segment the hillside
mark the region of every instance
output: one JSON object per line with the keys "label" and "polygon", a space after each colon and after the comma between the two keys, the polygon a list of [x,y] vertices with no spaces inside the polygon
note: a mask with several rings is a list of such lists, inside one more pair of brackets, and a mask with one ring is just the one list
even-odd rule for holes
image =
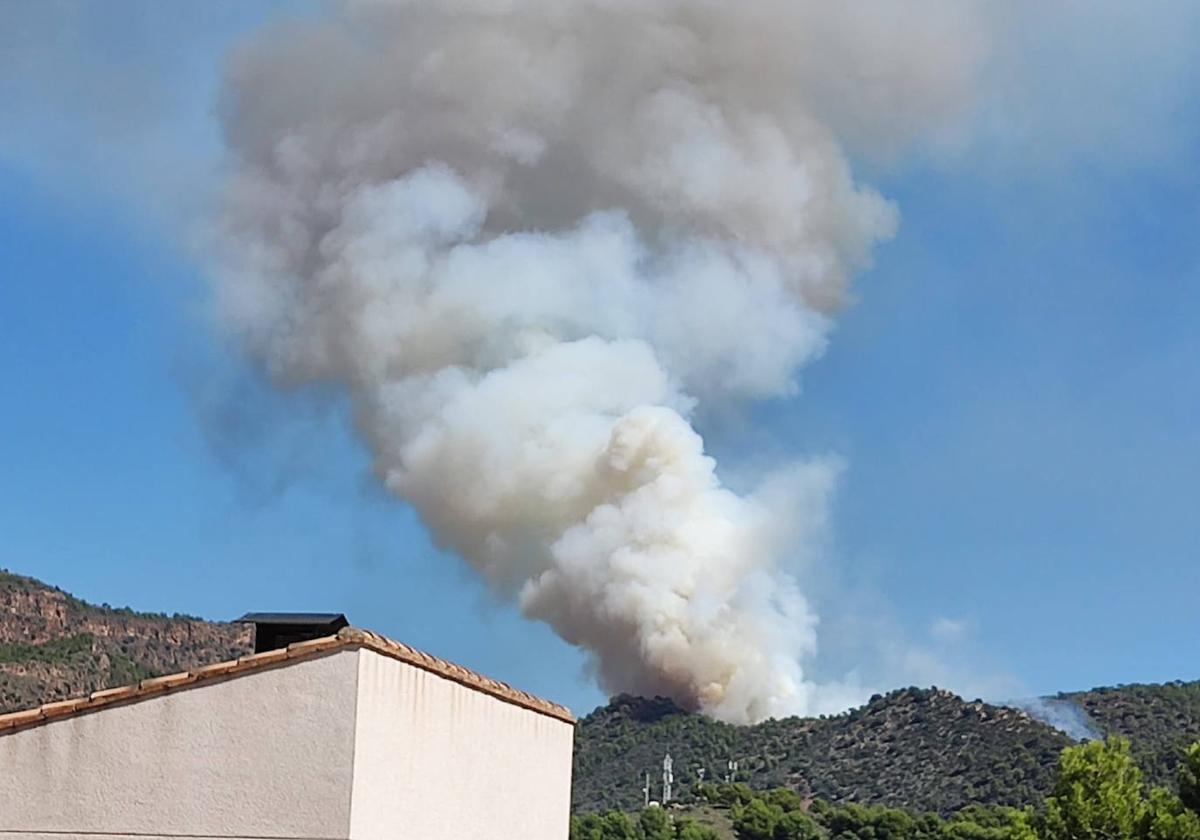
{"label": "hillside", "polygon": [[1056,757],[1070,739],[1018,710],[965,701],[946,691],[909,688],[878,696],[862,708],[829,718],[772,720],[752,727],[734,727],[684,712],[665,700],[617,699],[583,719],[578,729],[575,769],[575,808],[582,810],[640,806],[639,778],[649,769],[656,783],[664,753],[673,755],[677,789],[685,790],[699,779],[698,768],[705,767],[707,780],[721,779],[730,758],[739,762],[737,779],[757,788],[785,786],[834,802],[851,801],[878,803],[946,813],[971,802],[1017,804],[1036,800],[1049,785]]}
{"label": "hillside", "polygon": [[[907,688],[873,698],[866,706],[829,718],[772,720],[753,727],[735,727],[682,711],[669,700],[619,697],[583,718],[577,728],[573,803],[576,811],[640,807],[642,780],[649,770],[656,791],[663,757],[669,751],[675,759],[676,790],[686,793],[705,767],[707,781],[721,781],[730,758],[739,761],[736,779],[757,788],[786,787],[833,802],[860,802],[947,813],[973,802],[1014,805],[1037,801],[1047,790],[1060,749],[1071,741],[1062,733],[1016,709],[966,701],[944,690]],[[235,657],[250,650],[250,628],[184,616],[142,613],[90,604],[31,578],[0,571],[0,711],[10,711]],[[1159,685],[1131,685],[1060,694],[1054,700],[1079,706],[1102,733],[1129,737],[1135,755],[1153,782],[1172,785],[1181,745],[1200,737],[1200,682]]]}
{"label": "hillside", "polygon": [[1059,694],[1059,698],[1071,701],[1083,708],[1105,734],[1117,734],[1130,739],[1135,757],[1150,780],[1157,784],[1174,785],[1178,769],[1181,750],[1188,744],[1200,738],[1200,682],[1175,682],[1152,685],[1129,685],[1094,689],[1090,691]]}
{"label": "hillside", "polygon": [[[702,766],[709,781],[723,779],[729,759],[739,761],[737,779],[759,789],[783,786],[833,802],[863,802],[946,814],[971,803],[1019,805],[1037,801],[1047,792],[1059,751],[1071,741],[1064,734],[1017,709],[966,701],[944,690],[908,688],[873,698],[866,706],[830,718],[774,720],[752,727],[734,727],[684,712],[669,701],[620,697],[581,720],[576,741],[574,804],[577,811],[638,807],[643,774],[649,770],[656,791],[662,759],[668,751],[673,755],[677,790],[685,791],[697,781]],[[1054,700],[1081,708],[1101,735],[1116,734],[1130,739],[1134,754],[1152,783],[1174,786],[1181,748],[1200,737],[1200,683],[1123,686],[1060,694]]]}
{"label": "hillside", "polygon": [[250,628],[237,625],[214,623],[191,617],[140,613],[89,604],[34,579],[0,571],[0,713],[132,682],[242,655],[251,649]]}

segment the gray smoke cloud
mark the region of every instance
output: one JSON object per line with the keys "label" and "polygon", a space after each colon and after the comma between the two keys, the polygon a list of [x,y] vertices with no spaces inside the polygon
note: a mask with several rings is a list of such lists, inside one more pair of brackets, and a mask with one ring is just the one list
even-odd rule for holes
{"label": "gray smoke cloud", "polygon": [[216,297],[225,323],[280,384],[333,383],[347,391],[380,481],[417,510],[441,544],[461,555],[493,588],[588,654],[599,682],[608,690],[667,696],[726,721],[844,708],[845,688],[808,679],[818,622],[789,567],[818,549],[838,465],[818,459],[784,466],[746,495],[725,488],[691,421],[698,407],[792,394],[799,370],[821,355],[851,279],[898,226],[897,208],[852,176],[842,142],[889,152],[934,133],[964,105],[982,43],[973,5],[934,0],[914,11],[889,3],[669,0],[442,0],[341,5],[322,22],[276,28],[244,46],[231,63],[221,111],[229,154],[217,243]]}
{"label": "gray smoke cloud", "polygon": [[1045,697],[1036,697],[1013,701],[1008,704],[1021,710],[1038,720],[1062,732],[1076,741],[1097,740],[1104,737],[1102,732],[1083,708],[1076,703],[1066,698]]}

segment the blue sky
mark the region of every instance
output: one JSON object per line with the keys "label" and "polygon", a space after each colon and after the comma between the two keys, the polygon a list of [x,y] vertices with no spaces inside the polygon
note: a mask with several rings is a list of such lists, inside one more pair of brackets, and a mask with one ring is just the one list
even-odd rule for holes
{"label": "blue sky", "polygon": [[[1196,15],[1166,4],[1122,42],[1126,61],[1105,51],[1101,35],[1058,19],[1059,43],[1021,42],[1030,53],[986,107],[982,139],[942,158],[859,165],[902,210],[901,231],[858,282],[859,301],[843,316],[827,355],[803,374],[803,393],[704,427],[712,451],[734,464],[799,453],[836,454],[845,462],[824,578],[814,583],[830,674],[863,660],[867,672],[941,681],[966,693],[1033,694],[1123,682],[1200,678],[1193,651],[1200,634],[1200,515],[1200,112],[1187,33],[1197,34]],[[212,113],[223,56],[235,40],[283,10],[271,4],[176,7],[170,14],[136,2],[114,17],[85,4],[51,9],[17,1],[0,15],[0,200],[0,565],[45,579],[93,601],[228,619],[250,609],[338,609],[363,624],[585,711],[604,698],[580,672],[582,658],[547,630],[493,601],[458,561],[435,550],[412,512],[374,487],[338,399],[268,395],[206,322],[204,280],[179,231],[212,171],[220,144]],[[1014,105],[1027,73],[1049,81]]]}

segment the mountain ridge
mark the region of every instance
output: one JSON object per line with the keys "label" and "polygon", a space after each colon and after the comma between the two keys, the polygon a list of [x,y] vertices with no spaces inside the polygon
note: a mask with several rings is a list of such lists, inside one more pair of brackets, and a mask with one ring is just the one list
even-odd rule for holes
{"label": "mountain ridge", "polygon": [[[705,781],[719,781],[729,772],[728,761],[739,762],[735,778],[756,788],[786,787],[833,802],[859,802],[947,814],[971,803],[1022,805],[1040,800],[1049,789],[1060,750],[1072,741],[1067,735],[1018,707],[966,700],[944,689],[909,687],[874,696],[863,706],[832,716],[771,720],[743,728],[687,712],[666,698],[616,697],[580,719],[576,730],[572,804],[577,811],[641,807],[646,772],[656,784],[666,752],[674,757],[676,788],[685,797],[704,769]],[[12,711],[236,657],[252,650],[249,626],[90,604],[36,579],[0,570],[0,712]],[[1062,693],[1036,701],[1077,708],[1098,735],[1115,734],[1127,737],[1150,782],[1173,785],[1180,746],[1200,737],[1200,681],[1133,684]]]}
{"label": "mountain ridge", "polygon": [[0,712],[13,711],[110,688],[239,656],[252,651],[251,630],[248,626],[208,621],[193,616],[156,614],[89,604],[60,589],[31,578],[0,569]]}

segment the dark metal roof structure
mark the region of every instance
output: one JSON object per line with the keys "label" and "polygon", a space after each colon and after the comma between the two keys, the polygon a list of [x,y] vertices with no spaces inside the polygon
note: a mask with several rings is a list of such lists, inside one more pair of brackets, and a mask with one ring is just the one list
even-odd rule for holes
{"label": "dark metal roof structure", "polygon": [[254,624],[254,649],[256,653],[284,648],[291,644],[335,635],[350,624],[344,614],[336,613],[247,613],[236,622]]}

